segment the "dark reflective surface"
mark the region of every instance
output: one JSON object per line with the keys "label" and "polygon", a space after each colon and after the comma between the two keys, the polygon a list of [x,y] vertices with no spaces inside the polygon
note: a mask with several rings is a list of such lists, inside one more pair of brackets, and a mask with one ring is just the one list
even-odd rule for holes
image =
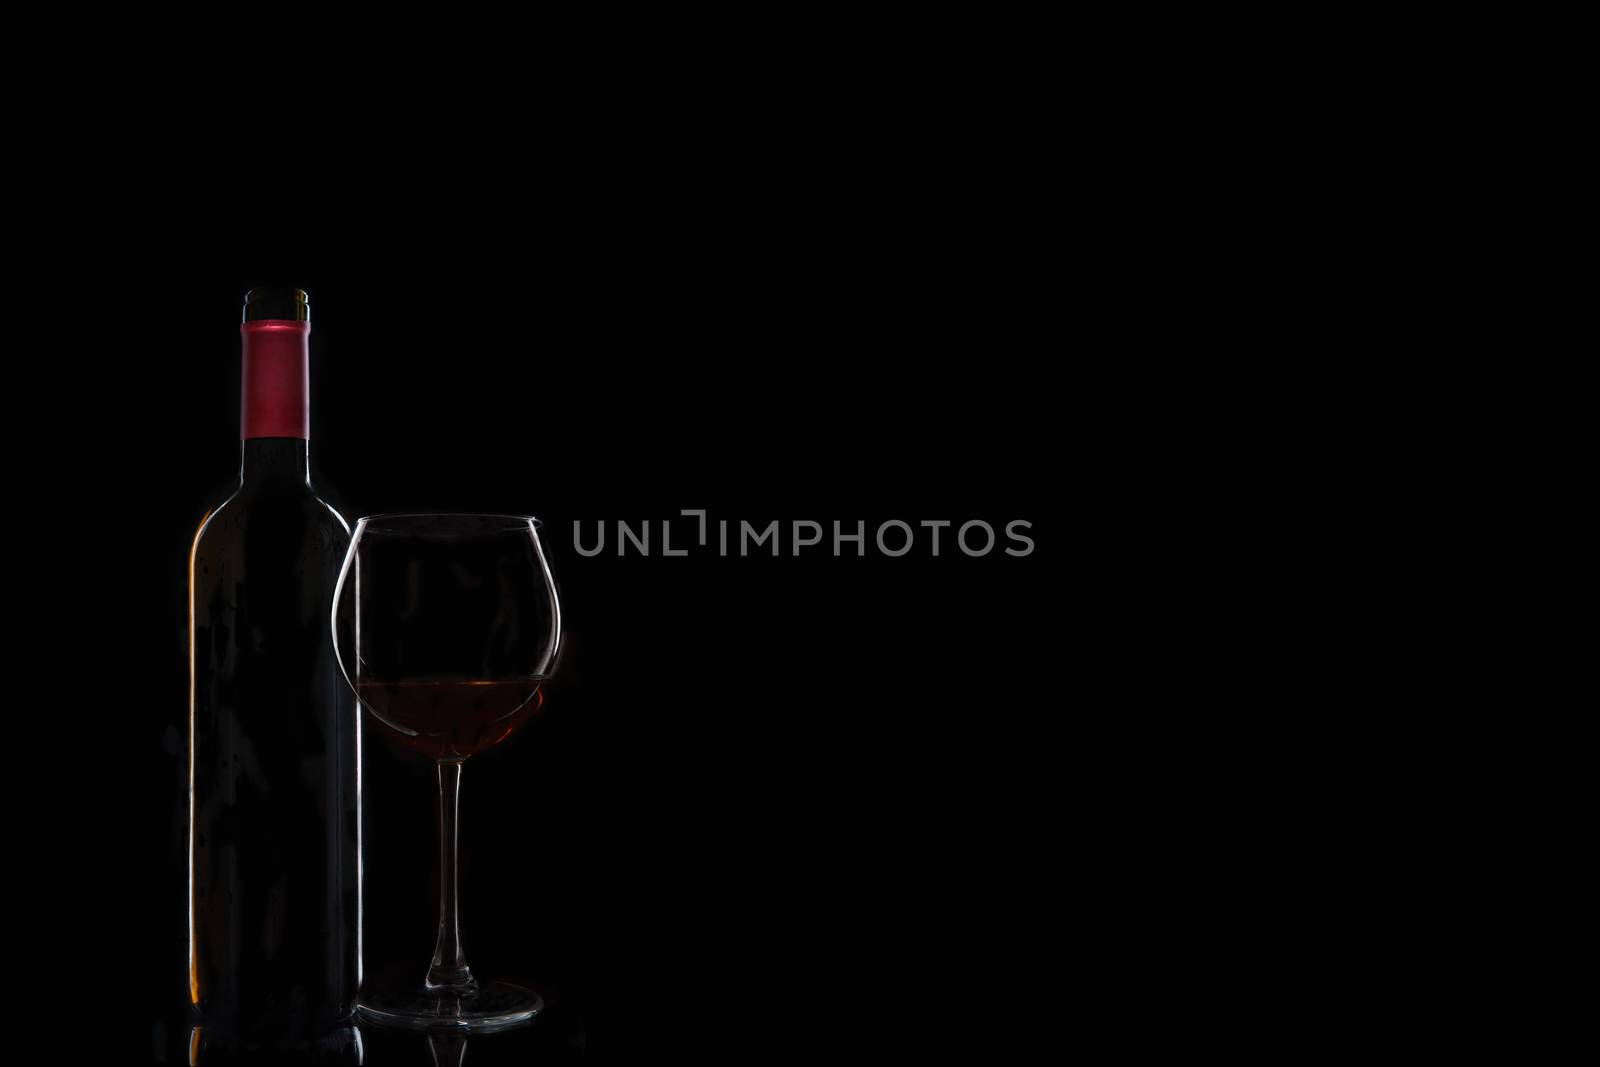
{"label": "dark reflective surface", "polygon": [[300,1053],[226,1048],[188,1025],[181,1010],[150,1028],[151,1063],[181,1065],[246,1065],[347,1064],[365,1067],[464,1067],[484,1067],[497,1064],[542,1065],[576,1064],[584,1061],[586,1042],[585,1026],[569,1005],[557,1000],[531,1026],[486,1036],[428,1035],[355,1023],[331,1036],[317,1048]]}
{"label": "dark reflective surface", "polygon": [[523,1065],[574,1064],[583,1062],[586,1039],[581,1026],[573,1026],[573,1019],[550,1015],[547,1009],[547,1016],[522,1029],[481,1036],[425,1035],[364,1025],[362,1029],[367,1051],[366,1065],[401,1065],[405,1067],[487,1067],[491,1065]]}

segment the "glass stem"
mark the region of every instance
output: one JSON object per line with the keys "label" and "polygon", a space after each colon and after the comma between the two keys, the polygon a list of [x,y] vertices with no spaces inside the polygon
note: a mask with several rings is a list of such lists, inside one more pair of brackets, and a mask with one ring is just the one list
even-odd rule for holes
{"label": "glass stem", "polygon": [[440,830],[440,920],[436,948],[425,984],[429,991],[466,995],[476,991],[477,983],[464,958],[458,923],[457,835],[459,790],[462,762],[438,762]]}

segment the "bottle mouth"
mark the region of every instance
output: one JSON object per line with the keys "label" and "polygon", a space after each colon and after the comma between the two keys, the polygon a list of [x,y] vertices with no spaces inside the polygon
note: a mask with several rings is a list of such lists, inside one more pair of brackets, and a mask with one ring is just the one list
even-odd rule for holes
{"label": "bottle mouth", "polygon": [[310,322],[309,297],[302,289],[288,287],[256,287],[245,294],[242,321],[281,320]]}

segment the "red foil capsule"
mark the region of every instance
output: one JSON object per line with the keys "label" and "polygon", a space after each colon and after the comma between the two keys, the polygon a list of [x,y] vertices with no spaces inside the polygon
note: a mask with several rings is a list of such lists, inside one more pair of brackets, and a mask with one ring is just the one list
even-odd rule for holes
{"label": "red foil capsule", "polygon": [[308,339],[310,324],[306,321],[265,319],[241,323],[243,344],[241,404],[241,439],[270,437],[308,439]]}

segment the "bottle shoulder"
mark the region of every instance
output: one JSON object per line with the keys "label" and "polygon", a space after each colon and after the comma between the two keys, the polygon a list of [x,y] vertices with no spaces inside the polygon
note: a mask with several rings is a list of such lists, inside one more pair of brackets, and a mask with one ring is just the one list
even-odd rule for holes
{"label": "bottle shoulder", "polygon": [[351,526],[341,513],[320,497],[310,484],[253,486],[241,483],[236,485],[205,513],[196,529],[191,549],[198,554],[213,544],[237,539],[253,526],[267,526],[277,531],[299,529],[316,542],[343,550],[349,543]]}
{"label": "bottle shoulder", "polygon": [[314,495],[317,503],[323,510],[328,518],[342,530],[347,542],[352,530],[352,526],[345,516],[338,511],[334,506],[319,496]]}
{"label": "bottle shoulder", "polygon": [[214,522],[232,506],[242,486],[236,483],[229,489],[216,495],[216,502],[209,505],[197,526],[191,545],[191,551],[197,551],[204,541]]}

